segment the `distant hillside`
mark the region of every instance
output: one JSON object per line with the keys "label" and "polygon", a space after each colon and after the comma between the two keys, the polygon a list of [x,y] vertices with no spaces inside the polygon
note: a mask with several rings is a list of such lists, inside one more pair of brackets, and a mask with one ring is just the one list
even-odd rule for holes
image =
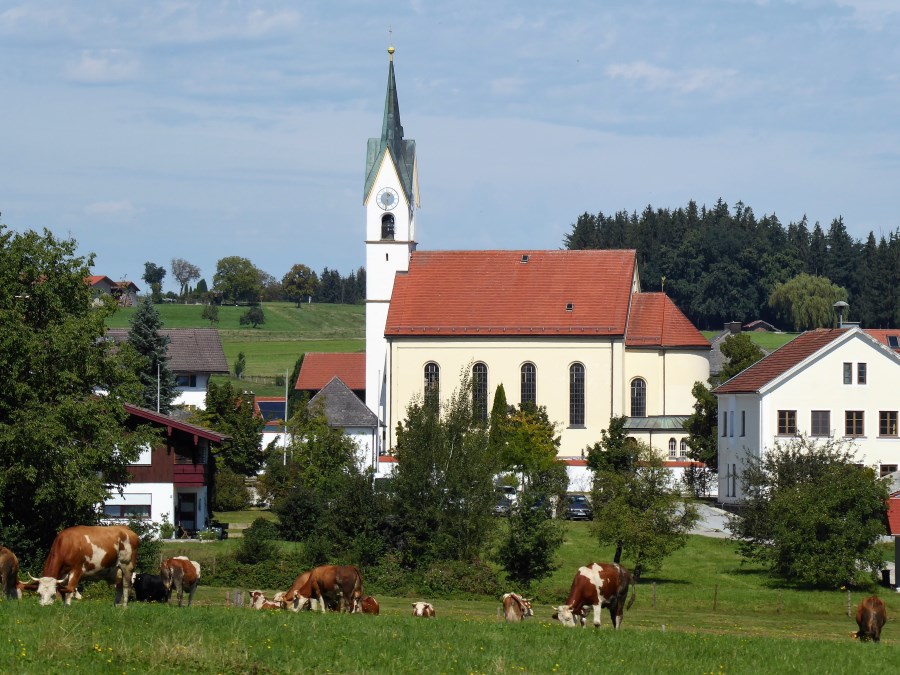
{"label": "distant hillside", "polygon": [[[220,306],[218,328],[226,358],[232,368],[240,351],[245,354],[246,366],[244,386],[250,385],[260,395],[283,395],[284,387],[271,385],[272,378],[291,372],[297,359],[305,352],[351,352],[365,350],[365,305],[316,304],[304,305],[299,309],[292,303],[277,302],[261,304],[266,322],[254,330],[239,324],[240,316],[247,311],[247,307]],[[210,323],[202,318],[203,305],[162,304],[156,305],[165,328],[193,328],[210,327]],[[109,327],[128,328],[134,308],[122,308],[108,322]],[[252,382],[253,377],[264,377],[266,382]]]}

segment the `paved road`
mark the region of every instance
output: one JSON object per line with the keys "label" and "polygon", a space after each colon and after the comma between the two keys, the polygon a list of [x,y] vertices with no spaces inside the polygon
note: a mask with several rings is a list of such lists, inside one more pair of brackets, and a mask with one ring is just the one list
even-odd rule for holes
{"label": "paved road", "polygon": [[704,536],[720,538],[725,538],[729,537],[729,533],[726,527],[728,512],[701,502],[697,507],[700,518],[695,526],[690,533]]}

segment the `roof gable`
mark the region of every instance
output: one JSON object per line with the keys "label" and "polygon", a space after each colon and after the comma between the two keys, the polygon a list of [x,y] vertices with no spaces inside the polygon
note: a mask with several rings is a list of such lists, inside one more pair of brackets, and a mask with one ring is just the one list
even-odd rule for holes
{"label": "roof gable", "polygon": [[[218,331],[212,328],[196,328],[192,329],[161,329],[158,333],[169,338],[167,349],[169,370],[176,373],[212,373],[225,374],[229,373],[229,367],[225,357]],[[119,343],[128,341],[129,329],[115,328],[107,330],[107,335]]]}
{"label": "roof gable", "polygon": [[145,408],[125,403],[124,408],[132,417],[158,426],[181,431],[199,438],[203,438],[218,445],[232,437],[206,428],[191,424],[167,415],[155,412]]}
{"label": "roof gable", "polygon": [[636,265],[635,250],[489,251],[445,251],[413,252],[407,272],[396,275],[385,331],[387,336],[413,336],[446,335],[467,336],[501,335],[506,336],[562,335],[571,336],[624,336]]}
{"label": "roof gable", "polygon": [[310,352],[305,354],[295,386],[295,390],[316,391],[323,389],[336,375],[351,389],[359,391],[365,390],[365,352],[349,353],[320,353]]}
{"label": "roof gable", "polygon": [[374,413],[361,401],[339,377],[334,377],[308,402],[308,410],[313,411],[321,405],[330,427],[378,427],[378,420]]}

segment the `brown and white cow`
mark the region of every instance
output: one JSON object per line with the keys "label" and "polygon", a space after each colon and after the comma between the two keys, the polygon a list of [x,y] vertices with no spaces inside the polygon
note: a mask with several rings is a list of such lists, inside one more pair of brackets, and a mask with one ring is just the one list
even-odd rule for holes
{"label": "brown and white cow", "polygon": [[365,596],[360,603],[361,607],[360,607],[362,614],[378,615],[380,611],[379,605],[376,599],[371,596]]}
{"label": "brown and white cow", "polygon": [[362,595],[362,577],[359,569],[354,566],[323,565],[315,568],[309,572],[309,576],[303,581],[303,575],[298,576],[293,586],[284,596],[284,601],[293,603],[292,610],[297,611],[313,600],[319,600],[319,610],[324,613],[327,609],[335,611],[357,612]]}
{"label": "brown and white cow", "polygon": [[[624,610],[630,608],[635,598],[635,589],[633,577],[625,568],[615,563],[594,563],[588,566],[580,567],[572,583],[569,595],[564,604],[556,608],[553,618],[559,620],[564,626],[574,627],[578,621],[583,627],[585,623],[584,608],[590,605],[593,609],[593,623],[595,627],[601,627],[601,610],[603,606],[608,606],[615,629],[620,627]],[[625,606],[629,585],[632,585],[632,597]]]}
{"label": "brown and white cow", "polygon": [[282,608],[282,604],[280,602],[266,599],[263,592],[258,590],[250,591],[251,602],[250,607],[257,610],[267,609],[268,610],[278,610]]}
{"label": "brown and white cow", "polygon": [[184,556],[177,556],[162,562],[160,569],[160,575],[167,592],[170,598],[173,586],[177,592],[178,604],[181,608],[184,591],[188,591],[188,606],[190,606],[200,578],[200,564]]}
{"label": "brown and white cow", "polygon": [[16,556],[11,550],[5,547],[0,547],[0,590],[7,599],[21,599],[23,585],[18,579],[19,564]]}
{"label": "brown and white cow", "polygon": [[296,612],[309,606],[315,612],[319,603],[316,598],[309,598],[303,606],[299,605],[299,601],[295,601],[298,593],[308,582],[312,572],[311,570],[302,573],[297,577],[291,587],[287,592],[281,593],[280,601],[287,607],[289,605],[292,610]]}
{"label": "brown and white cow", "polygon": [[516,593],[507,593],[502,596],[503,610],[506,622],[519,622],[528,617],[533,616],[533,609],[530,600],[524,598]]}
{"label": "brown and white cow", "polygon": [[421,601],[412,604],[413,609],[412,616],[426,618],[435,618],[435,609],[430,603]]}
{"label": "brown and white cow", "polygon": [[859,605],[856,614],[856,620],[859,630],[851,635],[862,641],[866,641],[870,639],[875,642],[879,642],[882,628],[887,620],[886,608],[884,602],[876,596],[871,596],[862,600]]}
{"label": "brown and white cow", "polygon": [[41,606],[53,604],[57,592],[66,604],[70,606],[73,595],[77,595],[77,586],[81,581],[103,579],[116,586],[115,604],[127,605],[139,541],[138,535],[126,526],[116,525],[112,526],[75,526],[61,531],[54,540],[44,566],[41,579],[31,578],[37,592]]}

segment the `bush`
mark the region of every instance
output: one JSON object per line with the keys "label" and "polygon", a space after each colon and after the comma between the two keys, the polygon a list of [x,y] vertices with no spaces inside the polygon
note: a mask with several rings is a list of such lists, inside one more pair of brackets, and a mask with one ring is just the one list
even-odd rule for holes
{"label": "bush", "polygon": [[312,567],[304,555],[295,553],[280,553],[279,557],[252,564],[242,562],[234,555],[228,555],[216,559],[215,565],[205,565],[203,570],[202,584],[230,588],[287,590],[300,573]]}
{"label": "bush", "polygon": [[246,564],[255,564],[270,561],[279,555],[280,549],[277,543],[273,540],[277,534],[277,529],[272,522],[258,517],[244,532],[240,544],[235,552],[235,556],[238,562]]}
{"label": "bush", "polygon": [[422,591],[436,597],[447,597],[455,595],[476,596],[485,595],[495,597],[501,593],[501,586],[496,574],[488,565],[479,560],[468,562],[452,560],[434,562],[424,573]]}
{"label": "bush", "polygon": [[147,573],[157,573],[162,560],[162,543],[158,536],[159,527],[155,522],[135,519],[130,519],[127,526],[139,536],[139,543],[136,564],[136,571]]}
{"label": "bush", "polygon": [[216,467],[215,480],[215,487],[213,503],[213,509],[217,511],[238,511],[248,508],[250,501],[250,495],[245,483],[245,478],[223,464]]}

